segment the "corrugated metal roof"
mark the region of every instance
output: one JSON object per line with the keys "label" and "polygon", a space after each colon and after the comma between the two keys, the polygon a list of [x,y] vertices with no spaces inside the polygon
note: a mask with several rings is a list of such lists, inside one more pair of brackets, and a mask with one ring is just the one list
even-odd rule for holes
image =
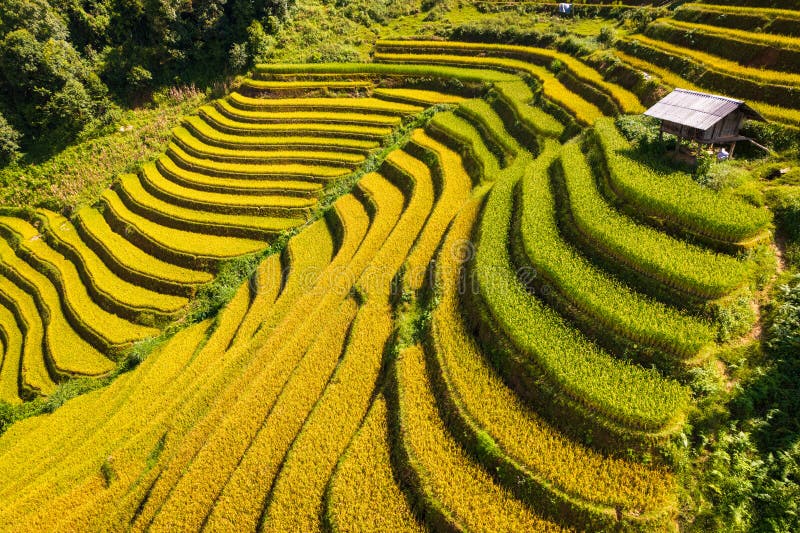
{"label": "corrugated metal roof", "polygon": [[645,112],[645,115],[703,130],[706,130],[740,107],[747,116],[760,120],[764,120],[758,113],[741,101],[722,96],[703,93],[682,89],[675,89],[661,100]]}

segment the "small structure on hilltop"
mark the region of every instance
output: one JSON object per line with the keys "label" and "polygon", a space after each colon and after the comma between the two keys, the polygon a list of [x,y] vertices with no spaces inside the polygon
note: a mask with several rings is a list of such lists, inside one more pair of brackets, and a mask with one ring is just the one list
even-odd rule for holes
{"label": "small structure on hilltop", "polygon": [[677,135],[676,155],[684,138],[702,145],[710,145],[713,152],[714,145],[730,145],[729,156],[732,157],[737,142],[745,140],[755,142],[739,134],[745,119],[767,122],[762,116],[744,102],[726,97],[682,89],[675,89],[645,112],[644,114],[661,120],[661,137],[664,132]]}

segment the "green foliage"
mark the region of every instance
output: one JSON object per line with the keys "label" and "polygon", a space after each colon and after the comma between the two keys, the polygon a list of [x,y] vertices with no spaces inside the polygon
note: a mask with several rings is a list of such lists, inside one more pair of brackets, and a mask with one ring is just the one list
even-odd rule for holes
{"label": "green foliage", "polygon": [[[521,258],[516,258],[519,264],[534,267],[536,274],[535,285],[550,283],[550,289],[543,298],[552,302],[563,314],[600,330],[600,335],[624,339],[634,352],[646,352],[648,348],[658,350],[682,360],[687,360],[709,349],[713,342],[713,335],[708,325],[651,299],[643,297],[601,270],[596,268],[562,238],[556,222],[556,207],[547,172],[526,174],[519,189],[520,203],[517,214],[520,219]],[[569,168],[580,161],[580,154],[575,154],[576,145],[572,145],[573,151],[567,151],[562,163]],[[583,168],[584,175],[588,174],[588,168]]]}
{"label": "green foliage", "polygon": [[0,113],[0,166],[4,165],[13,159],[17,155],[20,148],[19,144],[21,136],[7,121],[4,116]]}
{"label": "green foliage", "polygon": [[[603,174],[603,161],[594,150],[590,152],[588,162],[576,144],[567,144],[561,159],[566,202],[565,208],[569,213],[568,226],[574,225],[578,232],[572,232],[594,252],[601,254],[611,263],[625,265],[641,276],[658,280],[661,285],[677,289],[682,301],[687,295],[702,299],[720,298],[746,283],[753,273],[754,264],[716,253],[671,237],[649,226],[640,224],[620,213],[607,203],[597,186],[596,176]],[[556,178],[560,178],[559,174],[557,166]]]}
{"label": "green foliage", "polygon": [[114,461],[112,456],[108,456],[103,462],[100,467],[100,471],[105,483],[106,487],[110,487],[110,486],[118,477],[116,472],[114,468]]}
{"label": "green foliage", "polygon": [[597,38],[598,42],[599,42],[607,46],[612,46],[616,40],[616,32],[613,26],[603,26],[600,30],[600,32]]}
{"label": "green foliage", "polygon": [[152,80],[152,73],[145,68],[139,65],[134,65],[127,74],[126,78],[129,84],[135,89],[144,89],[149,85]]}
{"label": "green foliage", "polygon": [[288,16],[289,2],[285,0],[207,0],[199,2],[153,2],[145,0],[10,0],[0,5],[0,110],[16,130],[23,134],[24,148],[28,149],[35,145],[48,146],[54,151],[70,142],[83,128],[103,120],[112,107],[108,94],[121,101],[138,102],[148,99],[157,86],[197,80],[207,85],[224,73],[239,72],[251,64],[253,58],[264,58],[271,42],[259,21],[266,21],[273,31]]}
{"label": "green foliage", "polygon": [[709,154],[703,150],[700,150],[697,155],[697,161],[694,174],[696,180],[702,183],[708,176],[716,159],[713,154]]}
{"label": "green foliage", "polygon": [[0,401],[0,435],[5,431],[6,427],[10,426],[16,419],[16,413],[14,407],[10,404],[4,401]]}
{"label": "green foliage", "polygon": [[106,379],[84,378],[78,378],[69,380],[59,385],[52,394],[43,400],[41,412],[46,413],[51,413],[60,407],[69,400],[78,396],[99,388],[110,382]]}
{"label": "green foliage", "polygon": [[527,25],[518,24],[519,17],[510,17],[506,19],[495,19],[472,21],[461,24],[451,29],[447,28],[437,28],[437,32],[446,36],[452,40],[474,42],[504,43],[534,46],[547,46],[554,43],[557,37],[555,33],[532,29]]}
{"label": "green foliage", "polygon": [[557,59],[553,59],[549,65],[548,69],[555,74],[558,74],[565,70],[565,66],[561,60]]}
{"label": "green foliage", "polygon": [[229,53],[229,59],[228,64],[231,70],[235,72],[242,71],[248,64],[250,60],[246,43],[235,43],[231,45]]}
{"label": "green foliage", "polygon": [[715,531],[738,532],[750,531],[779,532],[797,531],[800,525],[800,445],[797,414],[800,410],[800,389],[797,378],[800,374],[800,276],[795,275],[789,282],[778,287],[775,294],[775,304],[768,314],[765,336],[765,359],[750,371],[749,377],[737,387],[729,406],[733,416],[717,430],[699,433],[694,484],[695,498],[699,510],[689,523],[689,531]]}
{"label": "green foliage", "polygon": [[713,304],[710,313],[717,326],[717,341],[721,343],[728,342],[743,335],[752,328],[756,318],[750,304],[751,299],[745,296],[740,296],[732,304],[722,305],[717,303]]}
{"label": "green foliage", "polygon": [[[340,10],[339,13],[345,17],[366,27],[370,27],[376,24],[385,24],[390,20],[399,16],[415,13],[420,10],[420,0],[394,0],[390,1],[384,0],[377,1],[369,0],[335,0],[334,5]],[[429,8],[423,7],[423,11]]]}
{"label": "green foliage", "polygon": [[654,20],[668,14],[667,8],[657,9],[653,9],[642,7],[625,11],[622,16],[622,21],[625,26],[631,28],[637,32],[641,32]]}
{"label": "green foliage", "polygon": [[4,35],[16,29],[25,28],[38,40],[43,41],[48,39],[67,40],[69,36],[67,21],[62,14],[55,10],[47,0],[5,0],[0,7],[0,35]]}
{"label": "green foliage", "polygon": [[258,20],[254,20],[247,28],[247,52],[253,64],[265,62],[269,56],[272,48],[275,44],[274,38],[266,33],[262,25]]}
{"label": "green foliage", "polygon": [[785,258],[791,264],[800,265],[800,191],[797,187],[783,186],[768,190],[766,195],[769,204],[775,214],[776,225],[781,233],[786,238],[787,242]]}
{"label": "green foliage", "polygon": [[351,45],[335,41],[331,41],[318,47],[307,56],[306,60],[311,63],[349,63],[360,61],[360,55],[357,49]]}
{"label": "green foliage", "polygon": [[60,139],[69,139],[90,121],[103,114],[108,105],[105,87],[86,61],[78,53],[68,41],[51,38],[41,41],[24,27],[6,33],[0,41],[0,93],[5,97],[6,111],[11,122],[24,134],[33,138],[45,135],[49,138]]}
{"label": "green foliage", "polygon": [[39,160],[43,154],[36,150],[16,159],[0,171],[0,204],[18,206],[47,206],[56,211],[74,212],[80,206],[93,204],[117,174],[134,171],[145,162],[153,159],[166,148],[171,128],[179,124],[181,115],[190,113],[204,101],[205,96],[190,87],[157,97],[162,101],[158,105],[117,114],[113,123],[101,126],[89,135],[82,134],[72,145],[44,161]]}
{"label": "green foliage", "polygon": [[797,357],[800,352],[800,276],[797,276],[792,284],[787,284],[779,287],[781,302],[772,319],[772,323],[768,331],[767,347],[780,354],[791,355]]}
{"label": "green foliage", "polygon": [[752,121],[747,121],[741,130],[741,134],[755,139],[760,143],[778,152],[795,151],[800,150],[800,129],[786,126],[776,123],[768,123]]}
{"label": "green foliage", "polygon": [[640,151],[659,155],[664,153],[668,146],[666,143],[661,141],[659,133],[660,127],[657,119],[643,115],[621,115],[615,119],[615,124],[622,135],[630,142],[637,147]]}

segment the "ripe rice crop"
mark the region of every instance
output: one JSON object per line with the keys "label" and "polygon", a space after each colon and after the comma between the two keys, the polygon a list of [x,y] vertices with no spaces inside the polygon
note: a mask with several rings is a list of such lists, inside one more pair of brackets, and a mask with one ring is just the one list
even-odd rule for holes
{"label": "ripe rice crop", "polygon": [[[431,261],[446,229],[457,213],[469,198],[472,183],[460,157],[445,145],[431,138],[420,130],[416,130],[412,136],[412,142],[435,157],[436,166],[433,170],[434,175],[440,173],[442,182],[440,192],[426,223],[405,263],[405,285],[411,290],[418,291],[426,280],[426,276]],[[490,181],[492,175],[485,178]]]}
{"label": "ripe rice crop", "polygon": [[130,211],[113,190],[106,190],[101,199],[105,208],[104,213],[106,220],[114,230],[126,232],[126,238],[151,255],[186,268],[198,270],[209,270],[217,261],[257,252],[265,248],[267,244],[262,241],[202,234],[167,227],[149,220]]}
{"label": "ripe rice crop", "polygon": [[499,164],[496,158],[484,144],[480,134],[469,122],[451,112],[436,114],[427,127],[432,136],[448,144],[459,151],[464,157],[464,162],[468,164],[469,174],[473,183],[478,184],[485,180],[491,180],[499,170]]}
{"label": "ripe rice crop", "polygon": [[661,19],[659,23],[667,23],[677,28],[692,31],[701,31],[708,34],[727,39],[744,41],[752,44],[768,46],[784,49],[800,50],[800,42],[797,38],[780,35],[774,35],[763,33],[755,33],[751,31],[745,31],[721,27],[717,27],[670,19]]}
{"label": "ripe rice crop", "polygon": [[62,216],[47,210],[37,210],[38,220],[43,222],[44,230],[52,245],[72,261],[78,270],[79,275],[94,299],[109,312],[115,313],[129,320],[135,321],[139,319],[141,314],[152,315],[150,321],[155,317],[169,318],[181,310],[189,301],[184,297],[165,295],[123,280],[107,267],[100,257],[92,251],[80,237],[70,222]]}
{"label": "ripe rice crop", "polygon": [[695,182],[688,174],[677,172],[666,175],[627,156],[625,152],[630,149],[630,145],[618,131],[611,120],[601,120],[594,127],[594,138],[604,154],[609,183],[615,194],[624,202],[633,206],[635,210],[645,216],[656,217],[693,234],[726,244],[744,243],[758,237],[769,225],[771,217],[769,210],[754,207],[741,200],[704,188]]}
{"label": "ripe rice crop", "polygon": [[599,192],[592,171],[577,142],[565,145],[556,174],[559,182],[563,180],[561,193],[565,195],[563,201],[568,212],[568,225],[574,225],[581,240],[588,246],[615,262],[619,262],[647,278],[693,297],[708,299],[720,298],[747,282],[753,272],[752,264],[710,251],[671,237],[650,227],[639,224],[611,208]]}
{"label": "ripe rice crop", "polygon": [[[686,80],[668,69],[663,68],[618,50],[614,52],[618,58],[627,64],[651,76],[656,76],[664,83],[674,88],[678,87],[702,92],[707,90]],[[789,125],[800,126],[800,110],[786,108],[766,103],[760,100],[753,102],[747,102],[754,108],[762,114],[765,118]]]}
{"label": "ripe rice crop", "polygon": [[454,113],[467,119],[475,128],[479,130],[487,146],[497,157],[502,166],[507,166],[520,149],[518,142],[509,134],[502,120],[489,104],[482,100],[472,99],[462,102]]}
{"label": "ripe rice crop", "polygon": [[373,95],[378,98],[420,106],[427,106],[439,104],[455,104],[465,100],[461,96],[434,91],[428,90],[397,88],[392,89],[386,88],[378,88],[373,91]]}
{"label": "ripe rice crop", "polygon": [[18,386],[18,380],[20,376],[23,357],[23,348],[25,337],[18,324],[13,311],[9,309],[4,305],[0,305],[0,332],[2,355],[0,370],[0,400],[13,404],[20,403],[21,392]]}
{"label": "ripe rice crop", "polygon": [[[11,217],[0,217],[0,227],[5,235],[17,240],[18,252],[31,266],[46,276],[50,283],[36,283],[41,287],[43,300],[46,301],[51,313],[55,313],[53,306],[63,307],[64,315],[75,330],[100,351],[107,352],[116,351],[134,342],[158,334],[157,329],[132,323],[99,307],[92,299],[74,264],[48,246],[35,227],[22,219]],[[108,368],[108,364],[96,356],[89,356],[86,361],[95,361],[90,366],[94,368]],[[51,299],[44,295],[51,290],[58,294],[57,298]],[[21,272],[28,270],[18,263]],[[73,354],[80,360],[80,354]],[[28,279],[40,278],[36,276]]]}
{"label": "ripe rice crop", "polygon": [[316,202],[316,198],[297,194],[293,191],[283,194],[281,189],[276,190],[273,194],[247,195],[238,194],[234,191],[224,192],[200,191],[194,188],[186,187],[169,180],[152,164],[145,164],[140,175],[141,186],[151,195],[173,205],[197,211],[205,211],[235,215],[246,215],[277,218],[303,218]]}
{"label": "ripe rice crop", "polygon": [[[316,282],[314,274],[319,273],[331,260],[335,251],[332,235],[324,221],[318,221],[290,240],[282,254],[274,254],[266,258],[260,265],[250,280],[251,292],[251,304],[236,334],[235,343],[249,343],[263,327],[270,325],[267,321],[281,315],[281,307],[288,309],[287,302],[292,302],[297,296]],[[306,246],[311,246],[307,241],[312,240],[315,253],[307,253]]]}
{"label": "ripe rice crop", "polygon": [[591,530],[606,527],[615,521],[617,510],[621,511],[623,519],[634,524],[662,522],[668,519],[675,505],[675,480],[661,468],[644,466],[635,462],[607,457],[568,439],[533,413],[512,390],[506,386],[489,365],[461,316],[460,293],[463,287],[461,245],[468,239],[479,214],[480,202],[474,199],[459,215],[451,227],[438,255],[436,277],[436,287],[439,300],[432,313],[427,354],[433,367],[434,386],[441,412],[449,413],[444,420],[457,440],[476,456],[480,456],[488,470],[497,472],[494,477],[536,508],[565,523]]}
{"label": "ripe rice crop", "polygon": [[311,64],[304,63],[300,64],[257,64],[255,71],[258,76],[291,74],[304,76],[325,75],[341,76],[350,75],[412,76],[450,78],[458,79],[464,82],[485,82],[510,81],[516,78],[511,75],[490,70],[451,67],[438,65],[401,64],[391,65],[376,63],[327,63]]}
{"label": "ripe rice crop", "polygon": [[184,123],[194,136],[207,144],[229,149],[248,149],[265,150],[281,148],[291,150],[321,150],[334,148],[338,150],[356,153],[361,153],[380,147],[380,142],[373,140],[355,139],[351,138],[320,135],[258,135],[226,133],[218,130],[204,120],[199,116],[191,116],[184,119]]}
{"label": "ripe rice crop", "polygon": [[346,90],[369,89],[374,85],[369,81],[334,80],[326,81],[268,81],[249,78],[243,81],[242,86],[244,88],[260,91],[271,91],[269,92],[319,89]]}
{"label": "ripe rice crop", "polygon": [[485,471],[471,460],[452,438],[439,417],[431,387],[427,377],[422,349],[418,346],[412,346],[399,354],[392,367],[393,389],[392,409],[397,410],[391,423],[395,425],[392,436],[396,441],[398,460],[402,462],[403,482],[409,484],[416,497],[416,504],[431,528],[453,530],[518,531],[562,531],[559,526],[542,518],[495,483]]}
{"label": "ripe rice crop", "polygon": [[292,111],[258,110],[245,110],[234,107],[227,100],[215,101],[215,108],[224,116],[240,122],[248,122],[261,126],[268,124],[280,124],[283,129],[287,123],[323,123],[353,126],[392,127],[399,125],[403,120],[400,116],[390,114],[364,113],[344,108],[333,110],[318,111],[314,110]]}
{"label": "ripe rice crop", "polygon": [[76,228],[87,243],[118,276],[131,282],[159,292],[188,296],[193,293],[196,286],[211,281],[213,276],[206,272],[186,269],[160,260],[138,248],[110,228],[100,212],[91,208],[82,208],[76,215]]}
{"label": "ripe rice crop", "polygon": [[191,155],[175,144],[171,143],[167,150],[167,155],[173,159],[176,164],[188,170],[204,173],[211,176],[237,178],[247,178],[254,179],[268,177],[274,179],[280,177],[314,179],[320,179],[341,177],[351,172],[347,165],[338,166],[332,161],[328,161],[326,165],[320,165],[300,163],[265,163],[261,164],[247,163],[233,163],[217,162],[209,159],[199,158]]}
{"label": "ripe rice crop", "polygon": [[601,74],[589,66],[567,54],[549,49],[515,45],[480,43],[435,41],[379,41],[375,44],[378,50],[385,48],[402,50],[408,48],[412,49],[419,48],[425,49],[446,50],[456,53],[494,55],[518,59],[542,66],[547,66],[554,60],[558,60],[564,65],[568,72],[584,83],[593,86],[610,96],[622,111],[628,113],[638,113],[644,110],[637,97],[633,94],[619,86],[604,80]]}
{"label": "ripe rice crop", "polygon": [[[31,295],[45,326],[45,339],[41,355],[47,366],[47,374],[51,374],[61,379],[74,375],[101,375],[113,369],[114,364],[77,333],[62,311],[62,303],[59,292],[47,277],[37,271],[16,255],[6,241],[0,241],[0,269],[4,275]],[[73,321],[84,319],[80,315],[74,316],[78,312],[92,313],[92,304],[88,296],[84,296],[84,300],[72,301],[77,308],[64,306],[73,314]],[[132,328],[127,328],[121,332],[123,341],[139,340],[125,336]],[[88,333],[88,325],[82,322],[83,330]],[[101,325],[94,321],[93,326]],[[23,360],[23,364],[27,366],[27,361]],[[44,375],[36,381],[42,381]],[[87,318],[93,318],[91,314]]]}
{"label": "ripe rice crop", "polygon": [[[258,396],[263,397],[266,390],[280,392],[269,412],[268,423],[250,409],[237,416],[240,422],[230,426],[234,432],[241,432],[243,427],[250,427],[250,420],[243,426],[241,422],[243,416],[256,415],[252,420],[258,422],[260,429],[255,433],[246,453],[224,486],[212,512],[208,514],[207,527],[213,530],[228,527],[233,523],[240,527],[255,528],[263,505],[263,496],[267,493],[285,452],[296,435],[320,391],[325,385],[330,372],[314,374],[314,370],[335,365],[341,353],[347,328],[355,314],[355,304],[349,299],[338,309],[331,309],[321,334],[316,326],[313,335],[305,326],[294,341],[284,335],[281,344],[274,343],[277,351],[272,357],[282,359],[288,356],[297,363],[288,378],[279,374],[269,377],[273,372],[261,379],[289,379],[286,385],[279,387],[265,387],[266,381],[260,382]],[[308,250],[323,251],[318,244],[320,239],[304,233],[299,234],[298,250],[292,254],[298,261],[292,264],[292,271],[297,270],[298,291],[308,291],[313,280],[308,278],[309,271],[321,271],[325,264],[312,265],[308,261]],[[290,355],[305,334],[317,339],[298,363],[297,356],[302,354]],[[330,259],[332,251],[331,235],[327,234],[328,252],[318,257]],[[313,234],[326,231],[324,224],[317,222]],[[260,490],[253,490],[253,483],[259,483]],[[255,479],[252,475],[254,468],[260,473]]]}
{"label": "ripe rice crop", "polygon": [[423,528],[417,523],[407,501],[394,480],[391,467],[386,403],[383,396],[377,396],[360,429],[339,461],[328,485],[326,493],[325,523],[334,532],[352,531],[395,531],[422,532]]}
{"label": "ripe rice crop", "polygon": [[[16,427],[15,447],[3,449],[2,460],[11,462],[17,457],[34,455],[35,468],[22,469],[10,467],[3,475],[3,488],[14,488],[8,479],[23,482],[34,490],[25,497],[18,497],[13,492],[3,494],[5,504],[0,514],[0,528],[26,515],[29,523],[45,529],[55,528],[60,521],[73,520],[66,528],[85,527],[92,529],[105,529],[99,524],[113,517],[108,499],[109,494],[117,496],[117,504],[122,498],[126,480],[133,480],[142,473],[142,466],[165,427],[163,416],[158,410],[170,411],[168,399],[160,393],[171,386],[171,381],[179,377],[204,337],[210,320],[183,331],[143,363],[141,375],[134,379],[122,376],[109,387],[69,402],[59,410],[59,417],[45,428],[35,423]],[[115,457],[114,468],[121,482],[107,487],[98,471],[98,466],[110,453]],[[45,512],[46,503],[63,507],[61,513]],[[147,433],[151,433],[144,447],[136,447],[138,438]],[[33,453],[30,443],[41,441],[46,434],[46,443]],[[126,456],[136,452],[139,456],[129,463]],[[58,490],[66,481],[70,486],[69,490]]]}
{"label": "ripe rice crop", "polygon": [[282,135],[286,134],[299,135],[336,135],[344,138],[368,140],[378,140],[391,133],[391,125],[385,126],[372,126],[329,123],[325,122],[261,123],[245,122],[234,120],[223,114],[214,106],[208,105],[200,107],[197,114],[218,131],[231,135],[242,136]]}
{"label": "ripe rice crop", "polygon": [[800,41],[795,37],[778,36],[704,25],[677,21],[669,19],[661,19],[649,25],[646,31],[647,36],[680,46],[690,42],[694,48],[737,63],[741,65],[750,65],[763,62],[763,66],[772,70],[796,73],[800,72]]}
{"label": "ripe rice crop", "polygon": [[332,111],[344,110],[350,112],[361,112],[393,115],[414,114],[421,112],[423,108],[418,105],[411,105],[374,98],[290,98],[274,99],[252,98],[234,92],[228,95],[227,100],[232,106],[242,110],[277,111],[288,112],[305,110]]}
{"label": "ripe rice crop", "polygon": [[289,149],[273,150],[238,149],[223,148],[206,144],[196,138],[186,129],[182,127],[173,128],[172,141],[179,146],[187,153],[197,158],[208,159],[221,163],[247,163],[256,164],[263,163],[284,164],[300,162],[326,164],[356,165],[364,160],[364,153],[349,153],[329,146],[327,150],[293,150]]}
{"label": "ripe rice crop", "polygon": [[[319,528],[320,506],[327,482],[338,460],[366,414],[382,363],[381,355],[390,336],[393,324],[389,301],[393,279],[415,242],[419,243],[430,220],[429,215],[434,203],[433,185],[429,173],[416,170],[419,163],[402,152],[393,152],[395,165],[410,175],[415,181],[399,220],[374,255],[369,268],[358,279],[357,285],[363,292],[365,301],[353,325],[343,357],[335,375],[337,387],[328,388],[287,455],[283,468],[273,487],[270,502],[265,513],[263,528],[279,530],[313,530]],[[376,200],[380,199],[379,190],[368,190]],[[381,213],[380,203],[377,212]]]}
{"label": "ripe rice crop", "polygon": [[[187,170],[177,165],[170,157],[162,156],[154,163],[160,174],[170,181],[180,186],[201,191],[254,196],[276,194],[303,196],[312,196],[323,188],[322,180],[311,181],[300,179],[294,180],[286,178],[276,177],[272,179],[232,178],[224,178],[209,176],[203,173]],[[147,169],[150,165],[144,165],[143,169]]]}
{"label": "ripe rice crop", "polygon": [[249,239],[268,240],[282,231],[302,223],[304,218],[285,218],[274,216],[263,216],[244,214],[223,214],[182,207],[163,201],[152,195],[144,188],[137,175],[125,175],[120,178],[116,191],[124,204],[133,212],[164,226],[199,233],[214,235],[239,237]]}
{"label": "ripe rice crop", "polygon": [[[393,206],[379,203],[375,218],[365,239],[366,223],[364,210],[352,196],[346,196],[336,203],[344,212],[345,242],[340,252],[317,283],[287,310],[288,314],[276,327],[265,344],[257,348],[270,354],[280,349],[281,357],[262,357],[229,389],[219,405],[217,423],[205,429],[213,434],[194,442],[200,454],[194,459],[190,471],[182,468],[164,480],[160,493],[168,492],[170,498],[156,517],[155,527],[168,526],[173,520],[188,521],[202,520],[207,510],[201,503],[214,495],[220,483],[225,481],[247,449],[263,419],[263,414],[280,390],[273,382],[288,374],[300,358],[318,330],[319,321],[328,313],[332,312],[347,292],[347,287],[339,287],[342,277],[364,268],[395,223],[403,203]],[[237,398],[241,409],[230,409],[228,402],[233,402]],[[165,509],[180,509],[180,513],[165,513]],[[360,244],[358,254],[353,257],[353,247]],[[215,449],[224,450],[224,454],[213,453]],[[289,336],[296,327],[298,332]],[[176,488],[170,488],[177,482]]]}
{"label": "ripe rice crop", "polygon": [[[184,519],[201,522],[208,513],[210,504],[233,472],[240,457],[261,425],[264,411],[279,392],[281,380],[287,376],[303,353],[304,337],[310,342],[318,332],[319,319],[341,300],[339,296],[326,294],[331,282],[329,275],[338,274],[364,236],[368,221],[363,209],[359,212],[353,197],[345,197],[349,213],[345,218],[350,231],[340,249],[342,262],[328,264],[332,251],[332,240],[323,223],[312,225],[308,234],[304,232],[292,239],[298,248],[298,261],[289,272],[284,289],[252,339],[232,345],[239,322],[212,347],[218,354],[211,359],[211,365],[220,359],[238,361],[234,373],[217,374],[215,387],[208,391],[208,400],[218,398],[199,425],[187,420],[189,435],[181,441],[174,457],[160,475],[136,521],[139,527],[148,527],[155,522],[168,526],[171,520]],[[171,516],[162,509],[177,504],[180,514]],[[197,408],[207,409],[201,397],[196,397]],[[309,272],[321,274],[320,282],[309,278]],[[306,325],[301,321],[312,316],[318,317]],[[283,344],[289,351],[275,356]],[[249,296],[248,286],[242,286],[243,296]],[[302,328],[300,332],[293,334],[294,328]],[[246,312],[262,313],[251,308]],[[222,450],[219,456],[214,450]]]}
{"label": "ripe rice crop", "polygon": [[340,308],[329,314],[317,337],[292,372],[269,411],[243,458],[211,507],[204,522],[207,531],[229,531],[232,526],[240,530],[244,529],[253,530],[258,526],[258,520],[276,474],[283,469],[286,451],[291,447],[316,407],[322,395],[336,375],[349,329],[356,314],[357,304],[349,297],[343,303]]}
{"label": "ripe rice crop", "polygon": [[714,56],[678,47],[637,34],[635,38],[631,37],[618,41],[617,48],[627,54],[632,55],[676,73],[711,91],[720,92],[739,99],[763,102],[779,107],[787,107],[797,110],[798,95],[800,95],[800,85],[794,84],[790,78],[794,76],[800,80],[800,75],[752,68],[741,67],[738,63],[728,62]]}
{"label": "ripe rice crop", "polygon": [[683,5],[673,13],[674,19],[678,20],[746,30],[754,28],[760,28],[762,32],[773,34],[784,35],[800,36],[800,14],[796,11],[785,9],[772,9],[716,5],[705,5],[692,3]]}
{"label": "ripe rice crop", "polygon": [[735,62],[726,60],[714,55],[697,50],[671,44],[641,35],[637,35],[632,40],[639,41],[646,46],[651,46],[666,52],[682,57],[687,57],[698,62],[707,68],[724,72],[733,76],[752,80],[761,83],[795,87],[800,85],[800,74],[795,74],[742,66]]}
{"label": "ripe rice crop", "polygon": [[12,311],[24,337],[19,370],[19,375],[12,374],[15,383],[19,383],[19,396],[26,399],[37,394],[50,394],[55,387],[46,365],[44,349],[45,330],[44,325],[35,301],[30,295],[5,276],[0,275],[0,301]]}
{"label": "ripe rice crop", "polygon": [[541,84],[545,95],[554,102],[573,114],[577,120],[583,124],[590,124],[604,115],[597,107],[571,92],[549,71],[545,68],[522,61],[512,59],[453,55],[412,53],[408,54],[376,53],[375,60],[394,64],[401,63],[413,63],[480,66],[488,68],[497,68],[514,72],[523,72],[536,78]]}
{"label": "ripe rice crop", "polygon": [[327,483],[339,458],[357,430],[368,408],[382,362],[381,353],[391,333],[392,323],[390,309],[380,304],[380,299],[375,295],[375,299],[368,299],[367,304],[361,308],[348,338],[347,344],[332,379],[333,384],[328,386],[314,407],[285,457],[279,474],[274,483],[261,526],[265,529],[279,531],[312,531],[320,529],[319,518],[322,514],[322,501]]}

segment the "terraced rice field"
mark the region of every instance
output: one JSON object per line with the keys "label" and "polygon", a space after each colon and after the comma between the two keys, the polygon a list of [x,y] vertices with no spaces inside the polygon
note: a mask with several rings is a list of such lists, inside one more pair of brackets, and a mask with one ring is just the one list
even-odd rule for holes
{"label": "terraced rice field", "polygon": [[778,9],[783,3],[758,3],[754,1],[743,0],[739,2],[708,2],[682,4],[671,17],[656,20],[641,34],[627,36],[617,44],[619,60],[633,69],[656,77],[669,86],[726,94],[732,97],[750,101],[766,118],[796,127],[800,124],[800,99],[798,95],[800,64],[800,32],[797,5],[786,5],[786,9]]}
{"label": "terraced rice field", "polygon": [[[701,309],[737,296],[753,283],[756,266],[738,251],[769,238],[769,212],[699,187],[682,173],[666,176],[633,159],[609,115],[642,111],[638,98],[577,59],[545,49],[435,41],[380,41],[372,64],[260,65],[239,90],[185,118],[165,153],[135,174],[121,176],[96,205],[67,217],[45,210],[8,212],[0,216],[0,399],[16,403],[48,395],[69,379],[115,376],[108,385],[65,403],[52,414],[19,421],[0,437],[0,530],[524,531],[677,530],[679,480],[664,452],[671,439],[681,432],[693,406],[686,373],[717,356],[716,327]],[[219,312],[197,317],[193,310],[217,281],[245,263],[253,266]],[[132,352],[156,337],[164,340],[134,370],[119,372]],[[534,94],[523,75],[537,80],[549,105],[535,108]],[[556,58],[567,66],[558,77],[545,67]]]}

